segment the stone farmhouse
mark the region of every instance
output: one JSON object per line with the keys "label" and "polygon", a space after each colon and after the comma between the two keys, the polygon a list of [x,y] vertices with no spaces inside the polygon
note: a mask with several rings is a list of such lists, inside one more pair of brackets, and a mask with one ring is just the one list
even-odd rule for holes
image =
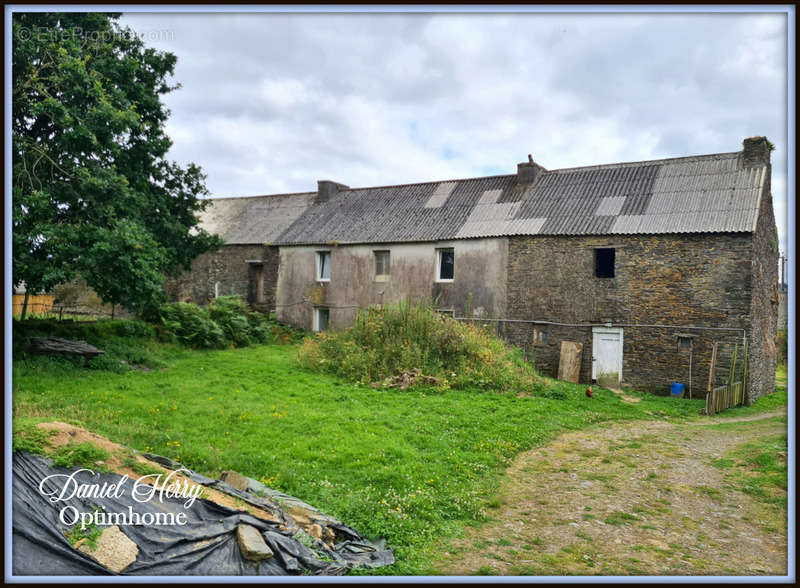
{"label": "stone farmhouse", "polygon": [[493,325],[502,337],[521,348],[543,373],[558,375],[562,341],[580,343],[579,380],[661,391],[676,380],[705,395],[714,342],[726,349],[747,344],[746,402],[775,389],[778,248],[770,185],[770,144],[763,136],[744,140],[742,151],[649,161],[548,170],[531,160],[517,165],[517,174],[355,189],[330,181],[319,181],[317,192],[215,200],[203,218],[203,227],[222,236],[227,244],[217,253],[200,256],[186,275],[166,285],[173,298],[205,303],[218,294],[242,294],[256,307],[274,311],[279,321],[313,330],[351,326],[359,309],[410,298],[431,300],[442,313]]}

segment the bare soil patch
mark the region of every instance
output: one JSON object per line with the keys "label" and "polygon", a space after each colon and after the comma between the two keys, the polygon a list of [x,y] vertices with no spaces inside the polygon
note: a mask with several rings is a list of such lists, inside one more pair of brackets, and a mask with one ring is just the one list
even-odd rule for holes
{"label": "bare soil patch", "polygon": [[[489,509],[490,522],[465,531],[464,536],[444,545],[445,558],[435,570],[446,575],[488,574],[519,575],[786,575],[787,566],[787,541],[785,524],[780,532],[768,532],[764,507],[726,480],[725,472],[712,464],[741,445],[760,437],[786,433],[786,423],[774,418],[784,411],[733,419],[716,418],[688,423],[648,422],[627,423],[566,434],[546,446],[520,455],[508,469],[493,509]],[[724,431],[707,425],[739,422]]]}

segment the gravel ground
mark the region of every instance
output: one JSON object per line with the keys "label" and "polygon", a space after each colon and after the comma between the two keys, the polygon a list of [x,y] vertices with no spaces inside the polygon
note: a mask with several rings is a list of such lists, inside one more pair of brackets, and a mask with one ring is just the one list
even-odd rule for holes
{"label": "gravel ground", "polygon": [[[488,574],[511,575],[786,575],[787,566],[786,519],[774,529],[775,515],[726,480],[726,472],[711,463],[756,438],[786,433],[785,411],[737,419],[708,419],[692,423],[648,422],[627,423],[565,434],[547,446],[522,454],[510,465],[487,524],[465,530],[464,536],[443,546],[445,557],[436,568],[437,573],[448,575]],[[725,430],[709,428],[707,424],[738,423]]]}

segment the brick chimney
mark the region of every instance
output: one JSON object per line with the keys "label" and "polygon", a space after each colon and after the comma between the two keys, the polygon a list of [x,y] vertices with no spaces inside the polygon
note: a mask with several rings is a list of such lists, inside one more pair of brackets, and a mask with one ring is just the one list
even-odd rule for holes
{"label": "brick chimney", "polygon": [[547,171],[545,168],[537,164],[531,160],[532,161],[520,163],[517,166],[517,184],[522,185],[531,185],[537,180],[541,173]]}
{"label": "brick chimney", "polygon": [[318,180],[318,189],[317,194],[314,200],[314,204],[328,202],[331,196],[343,190],[349,189],[348,186],[328,180]]}
{"label": "brick chimney", "polygon": [[744,167],[758,167],[770,164],[770,154],[771,150],[770,145],[766,137],[757,136],[744,139],[743,143],[742,158],[742,163]]}

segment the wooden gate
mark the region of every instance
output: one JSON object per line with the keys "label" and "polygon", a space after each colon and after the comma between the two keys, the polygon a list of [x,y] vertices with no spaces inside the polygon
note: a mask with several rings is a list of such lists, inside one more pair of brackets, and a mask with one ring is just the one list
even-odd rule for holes
{"label": "wooden gate", "polygon": [[705,414],[712,415],[732,407],[742,405],[744,401],[743,387],[742,382],[738,381],[730,384],[715,387],[706,397],[706,403]]}
{"label": "wooden gate", "polygon": [[[729,369],[725,383],[715,386],[715,379],[718,357],[718,343],[715,342],[713,346],[706,399],[705,414],[712,415],[727,409],[744,404],[747,378],[748,374],[748,341],[744,342],[742,362],[738,362],[738,344],[734,344],[731,356]],[[737,374],[737,368],[741,369],[741,373]]]}

